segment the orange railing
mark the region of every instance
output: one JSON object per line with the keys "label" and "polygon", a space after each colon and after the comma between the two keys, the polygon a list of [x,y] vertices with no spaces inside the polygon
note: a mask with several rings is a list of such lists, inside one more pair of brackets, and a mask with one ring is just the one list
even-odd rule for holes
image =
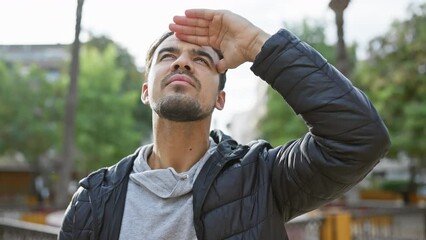
{"label": "orange railing", "polygon": [[306,239],[313,240],[368,240],[375,239],[398,240],[426,240],[426,209],[415,207],[389,208],[375,208],[369,207],[367,208],[346,208],[338,210],[329,211],[325,210],[322,211],[321,217],[309,218],[296,221],[290,221],[286,226],[290,240],[302,240]]}

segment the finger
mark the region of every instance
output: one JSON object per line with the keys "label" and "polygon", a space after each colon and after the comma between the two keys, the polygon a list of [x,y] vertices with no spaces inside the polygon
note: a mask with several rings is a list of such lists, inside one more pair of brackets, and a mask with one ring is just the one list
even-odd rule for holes
{"label": "finger", "polygon": [[225,57],[224,59],[219,60],[217,64],[216,65],[216,69],[219,73],[223,73],[228,69]]}
{"label": "finger", "polygon": [[176,24],[188,26],[207,27],[208,27],[210,22],[208,20],[197,18],[191,18],[183,16],[175,16],[174,15],[173,20]]}
{"label": "finger", "polygon": [[213,19],[214,16],[217,11],[208,9],[189,9],[185,11],[185,16],[189,17],[190,18],[197,18],[204,19],[209,21]]}
{"label": "finger", "polygon": [[203,36],[207,36],[209,35],[209,31],[208,28],[198,27],[185,26],[171,23],[170,25],[169,23],[169,29],[174,32],[182,35],[186,35]]}
{"label": "finger", "polygon": [[208,37],[198,36],[193,35],[189,35],[181,34],[176,32],[175,35],[177,38],[183,41],[195,44],[201,46],[207,46],[208,44]]}

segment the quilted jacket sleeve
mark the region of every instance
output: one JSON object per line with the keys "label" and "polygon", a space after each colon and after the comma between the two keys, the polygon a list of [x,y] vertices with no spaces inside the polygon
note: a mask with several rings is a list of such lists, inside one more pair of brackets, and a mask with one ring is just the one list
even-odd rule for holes
{"label": "quilted jacket sleeve", "polygon": [[74,198],[73,201],[71,201],[66,210],[65,213],[58,237],[58,240],[71,240],[72,238],[73,221],[73,217],[75,214],[74,208],[72,207],[74,204]]}
{"label": "quilted jacket sleeve", "polygon": [[92,226],[92,219],[90,206],[89,202],[89,198],[86,190],[81,187],[76,191],[69,205],[66,210],[60,231],[58,236],[58,240],[72,240],[77,239],[81,240],[88,239],[94,239],[93,235]]}
{"label": "quilted jacket sleeve", "polygon": [[341,195],[363,179],[386,153],[390,145],[390,141],[387,129],[374,107],[365,94],[352,85],[350,81],[326,61],[318,52],[286,30],[282,29],[267,41],[250,69],[277,90],[296,113],[301,115],[309,127],[309,131],[304,137],[270,151],[268,157],[272,174],[272,185],[275,197],[285,220],[289,219],[318,207]]}

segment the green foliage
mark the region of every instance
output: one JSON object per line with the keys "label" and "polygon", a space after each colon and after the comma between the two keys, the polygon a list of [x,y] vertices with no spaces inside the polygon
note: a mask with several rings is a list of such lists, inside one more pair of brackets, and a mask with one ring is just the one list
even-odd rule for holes
{"label": "green foliage", "polygon": [[380,188],[381,189],[387,191],[400,192],[408,190],[409,182],[408,180],[389,180],[381,183]]}
{"label": "green foliage", "polygon": [[263,138],[268,140],[273,146],[277,146],[287,142],[296,138],[299,138],[303,136],[303,134],[307,132],[307,128],[299,116],[295,115],[294,111],[286,104],[281,96],[275,91],[271,89],[268,89],[268,104],[267,113],[264,118],[260,121],[261,123],[260,128],[262,132]]}
{"label": "green foliage", "polygon": [[0,146],[0,155],[7,154],[22,153],[30,161],[34,163],[37,158],[44,154],[58,143],[60,127],[58,120],[60,112],[56,103],[58,98],[56,86],[47,80],[43,71],[35,67],[31,67],[27,70],[15,64],[10,63],[0,62]]}
{"label": "green foliage", "polygon": [[385,121],[391,134],[392,146],[389,155],[394,158],[398,153],[403,152],[414,158],[421,160],[426,166],[426,130],[425,126],[426,122],[426,50],[425,46],[426,38],[426,3],[418,6],[412,5],[410,10],[411,17],[403,21],[395,21],[387,33],[374,39],[370,43],[368,59],[357,67],[356,79],[359,84],[371,97]]}
{"label": "green foliage", "polygon": [[[133,56],[125,49],[111,39],[107,37],[103,36],[92,36],[90,40],[84,44],[90,48],[96,48],[100,52],[104,52],[107,47],[111,45],[115,45],[117,54],[116,53],[115,62],[116,66],[124,71],[124,79],[122,83],[121,90],[124,91],[141,91],[141,88],[143,80],[143,75],[138,70],[135,64]],[[148,136],[151,131],[152,124],[151,123],[151,109],[147,106],[141,104],[140,97],[135,100],[135,106],[132,112],[134,118],[137,123],[137,131],[141,133],[144,136]]]}
{"label": "green foliage", "polygon": [[[94,40],[82,46],[80,60],[80,72],[78,86],[76,122],[76,170],[83,175],[100,167],[108,166],[113,164],[136,149],[142,141],[146,141],[150,138],[151,122],[151,111],[149,107],[142,104],[140,100],[140,94],[142,83],[142,74],[138,72],[132,57],[126,50],[121,48],[111,40],[105,38],[102,45]],[[23,153],[27,160],[36,164],[47,151],[59,154],[62,148],[65,100],[68,84],[68,70],[64,71],[60,80],[50,81],[45,77],[47,71],[34,67],[29,69],[22,67],[16,63],[6,63],[0,61],[0,134],[0,155],[19,153]]]}
{"label": "green foliage", "polygon": [[83,47],[81,53],[81,63],[78,94],[78,101],[76,125],[77,129],[76,135],[77,147],[79,153],[77,157],[77,166],[79,170],[85,172],[113,164],[136,149],[139,145],[142,137],[141,133],[137,131],[136,122],[133,117],[133,113],[139,98],[139,92],[137,88],[131,91],[123,90],[123,86],[125,79],[125,70],[117,66],[117,48],[110,43],[102,52],[95,48],[91,47]]}

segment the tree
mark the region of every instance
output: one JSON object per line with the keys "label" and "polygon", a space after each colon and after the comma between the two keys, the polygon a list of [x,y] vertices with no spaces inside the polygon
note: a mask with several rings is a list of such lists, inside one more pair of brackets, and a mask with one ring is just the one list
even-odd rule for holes
{"label": "tree", "polygon": [[337,41],[336,62],[336,66],[343,75],[347,76],[351,71],[351,65],[348,57],[344,35],[344,11],[348,6],[351,0],[330,0],[329,7],[334,11],[335,15],[335,20],[338,40]]}
{"label": "tree", "polygon": [[60,110],[56,104],[57,100],[61,98],[55,85],[47,80],[44,71],[34,66],[30,67],[28,73],[19,65],[0,61],[0,147],[0,155],[6,155],[23,154],[26,160],[37,169],[39,164],[38,162],[49,150],[54,148],[59,139],[59,127],[58,120],[61,114]]}
{"label": "tree", "polygon": [[[78,65],[78,84],[75,84],[75,110],[77,114],[74,119],[73,144],[71,155],[64,154],[72,159],[70,165],[66,166],[73,179],[77,179],[98,168],[111,165],[130,153],[143,142],[150,138],[151,114],[150,108],[141,103],[140,96],[143,79],[143,74],[138,71],[132,56],[112,40],[105,37],[93,37],[87,42],[82,44],[80,60]],[[65,123],[65,105],[70,96],[66,97],[71,85],[71,70],[68,62],[64,68],[68,73],[64,73],[58,81],[48,81],[45,76],[46,71],[35,67],[29,69],[23,68],[16,64],[0,62],[0,129],[0,154],[7,154],[12,155],[16,153],[24,154],[25,158],[37,167],[46,155],[54,154],[53,158],[57,160],[57,164],[47,164],[56,170],[53,180],[56,184],[56,193],[64,193],[66,198],[64,204],[68,203],[68,192],[63,190],[68,188],[71,176],[67,181],[63,174],[64,160],[57,154],[65,148],[64,136],[66,132],[60,130],[71,125]],[[62,187],[58,189],[58,180]]]}
{"label": "tree", "polygon": [[372,40],[369,45],[369,55],[367,60],[360,64],[356,71],[356,79],[360,86],[371,96],[388,127],[391,135],[392,145],[388,156],[394,158],[403,153],[413,159],[410,178],[409,191],[414,191],[415,187],[414,180],[416,173],[415,163],[426,167],[426,132],[425,128],[426,122],[426,50],[425,46],[426,38],[426,4],[412,5],[409,9],[410,16],[407,20],[394,22],[387,33]]}
{"label": "tree", "polygon": [[77,100],[77,92],[79,69],[79,60],[80,42],[79,38],[81,27],[82,11],[84,0],[78,0],[77,3],[75,33],[74,41],[72,47],[69,90],[66,103],[65,112],[64,137],[63,146],[62,163],[60,169],[60,177],[58,180],[55,201],[55,206],[62,208],[66,206],[69,202],[67,189],[70,181],[73,168],[73,158],[75,130],[75,116]]}
{"label": "tree", "polygon": [[134,118],[133,111],[137,106],[141,107],[141,103],[139,99],[140,94],[139,89],[124,90],[126,83],[126,70],[117,66],[118,48],[111,43],[101,52],[96,48],[87,45],[82,48],[81,57],[81,67],[79,87],[79,102],[78,107],[79,113],[76,120],[76,134],[77,154],[76,159],[78,168],[78,172],[85,175],[89,172],[101,167],[112,165],[138,147],[144,134],[139,131],[139,122]]}
{"label": "tree", "polygon": [[[127,50],[111,39],[105,36],[96,36],[92,35],[90,40],[85,43],[86,46],[95,48],[99,50],[102,54],[110,45],[114,45],[116,49],[116,57],[115,62],[117,67],[124,70],[124,78],[121,90],[124,92],[137,90],[140,94],[142,84],[144,80],[143,75],[138,69],[136,65],[133,57]],[[144,139],[142,140],[147,141],[147,139],[150,134],[152,126],[151,109],[148,107],[141,106],[140,97],[135,100],[135,107],[133,110],[133,114],[134,118],[137,122],[137,127],[136,131],[140,132]]]}
{"label": "tree", "polygon": [[426,49],[423,47],[426,40],[426,3],[417,7],[411,6],[411,16],[408,20],[402,21],[395,21],[388,32],[382,36],[377,37],[370,42],[369,47],[368,59],[361,64],[357,70],[357,82],[371,95],[386,123],[391,133],[392,141],[392,146],[389,156],[396,157],[399,153],[403,152],[414,158],[418,158],[422,163],[426,165],[426,148],[424,148],[426,141],[426,131],[424,127],[426,122],[426,111],[425,107],[426,99]]}

